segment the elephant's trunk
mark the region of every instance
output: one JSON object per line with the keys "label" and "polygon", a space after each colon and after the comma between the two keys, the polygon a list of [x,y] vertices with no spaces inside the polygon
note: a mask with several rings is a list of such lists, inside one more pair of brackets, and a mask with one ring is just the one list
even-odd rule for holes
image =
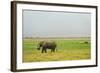
{"label": "elephant's trunk", "polygon": [[38,47],[37,50],[40,50],[40,47]]}

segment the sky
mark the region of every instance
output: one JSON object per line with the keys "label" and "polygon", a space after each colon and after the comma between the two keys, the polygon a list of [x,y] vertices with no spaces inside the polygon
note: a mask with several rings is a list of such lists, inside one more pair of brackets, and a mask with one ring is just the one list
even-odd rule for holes
{"label": "sky", "polygon": [[23,10],[23,31],[22,29],[23,33],[23,37],[90,37],[91,29],[91,15],[90,13],[86,13],[72,12],[63,12],[47,11],[41,11]]}

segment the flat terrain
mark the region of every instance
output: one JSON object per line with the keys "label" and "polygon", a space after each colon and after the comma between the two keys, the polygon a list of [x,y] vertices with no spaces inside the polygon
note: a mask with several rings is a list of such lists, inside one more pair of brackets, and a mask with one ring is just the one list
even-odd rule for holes
{"label": "flat terrain", "polygon": [[[91,57],[91,49],[90,44],[91,46],[90,42],[90,38],[84,38],[86,37],[82,38],[81,37],[79,38],[24,38],[23,41],[23,62],[32,62],[47,61],[56,61],[71,60],[77,60],[90,59]],[[56,42],[57,44],[56,52],[55,53],[51,53],[50,49],[47,50],[47,53],[41,53],[41,50],[37,50],[38,43],[41,41],[44,41],[42,40],[48,41],[52,41],[52,40]]]}

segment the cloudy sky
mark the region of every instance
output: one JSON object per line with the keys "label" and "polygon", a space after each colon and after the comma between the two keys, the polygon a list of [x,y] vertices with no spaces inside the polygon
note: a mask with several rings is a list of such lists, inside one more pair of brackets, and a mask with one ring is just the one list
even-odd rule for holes
{"label": "cloudy sky", "polygon": [[62,12],[46,11],[37,11],[27,10],[23,10],[23,37],[89,37],[91,32],[91,14],[89,13],[80,13],[76,12],[78,13],[70,12]]}

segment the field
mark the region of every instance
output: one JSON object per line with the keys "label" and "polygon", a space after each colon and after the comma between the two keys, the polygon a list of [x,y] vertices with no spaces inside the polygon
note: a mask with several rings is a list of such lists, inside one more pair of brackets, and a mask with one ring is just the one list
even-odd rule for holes
{"label": "field", "polygon": [[[72,60],[77,60],[90,59],[91,57],[91,49],[90,38],[85,38],[86,37],[82,38],[24,38],[23,41],[23,62],[33,62],[48,61],[57,61]],[[37,46],[40,41],[41,41],[43,40],[48,41],[52,41],[52,40],[56,42],[57,44],[56,52],[54,53],[50,51],[50,49],[47,50],[47,53],[41,53],[41,50],[37,50]],[[87,42],[89,43],[84,43]]]}

